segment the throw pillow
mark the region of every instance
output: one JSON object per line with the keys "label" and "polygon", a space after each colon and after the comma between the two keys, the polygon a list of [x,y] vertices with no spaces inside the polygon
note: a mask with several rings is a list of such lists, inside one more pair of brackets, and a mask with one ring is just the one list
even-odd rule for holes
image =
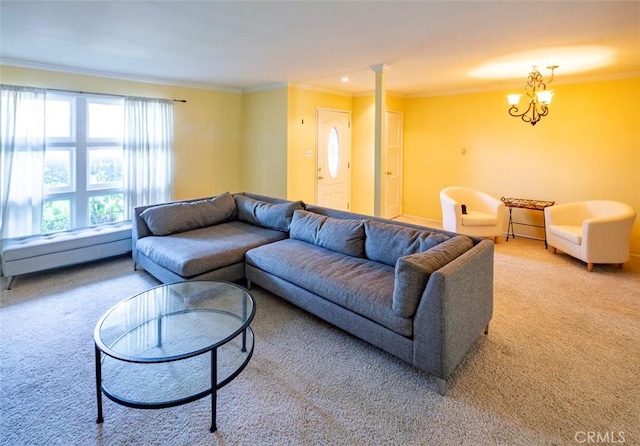
{"label": "throw pillow", "polygon": [[366,220],[365,225],[366,236],[365,243],[365,250],[367,258],[391,266],[395,266],[399,257],[427,250],[449,238],[447,235],[435,232],[393,224],[380,222],[372,220]]}
{"label": "throw pillow", "polygon": [[144,210],[140,215],[151,232],[155,235],[160,236],[172,234],[210,226],[228,221],[236,217],[237,213],[235,202],[229,191],[210,199],[188,202],[180,202],[150,207]]}
{"label": "throw pillow", "polygon": [[443,242],[426,251],[400,257],[397,262],[395,268],[394,290],[392,304],[392,309],[396,315],[409,318],[414,315],[431,274],[473,247],[473,242],[469,237],[458,235]]}
{"label": "throw pillow", "polygon": [[342,219],[329,217],[307,211],[299,210],[295,210],[293,217],[290,233],[290,238],[301,240],[337,252],[355,257],[364,258],[364,241],[365,237],[364,224],[364,220],[350,219]]}
{"label": "throw pillow", "polygon": [[285,232],[289,231],[290,224],[295,210],[304,209],[304,203],[301,201],[278,203],[272,203],[255,199],[242,195],[235,195],[234,197],[238,211],[238,216],[239,220],[255,225]]}
{"label": "throw pillow", "polygon": [[237,194],[233,196],[235,201],[238,213],[238,220],[254,225],[258,225],[254,215],[254,210],[257,200],[245,196],[243,195]]}

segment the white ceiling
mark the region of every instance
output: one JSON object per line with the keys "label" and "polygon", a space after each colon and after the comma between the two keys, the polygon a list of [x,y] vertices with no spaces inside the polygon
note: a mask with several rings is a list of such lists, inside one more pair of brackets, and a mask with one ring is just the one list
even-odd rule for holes
{"label": "white ceiling", "polygon": [[[640,75],[640,1],[632,1],[394,1],[121,1],[0,1],[0,6],[0,62],[9,65],[27,66],[180,85],[249,91],[284,82],[300,83],[324,89],[354,93],[373,90],[375,77],[370,66],[384,64],[391,66],[385,77],[388,90],[409,95],[430,95],[503,88],[523,84],[531,66],[557,65],[556,84]],[[473,77],[470,72],[484,69],[483,77]],[[486,65],[500,63],[497,74]],[[351,79],[347,83],[340,81],[344,75]]]}

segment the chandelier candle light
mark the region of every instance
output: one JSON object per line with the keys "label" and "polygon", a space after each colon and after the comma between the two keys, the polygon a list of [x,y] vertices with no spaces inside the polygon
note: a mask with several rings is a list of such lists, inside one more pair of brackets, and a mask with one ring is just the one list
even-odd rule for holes
{"label": "chandelier candle light", "polygon": [[525,122],[530,122],[534,127],[540,119],[548,114],[549,110],[548,106],[551,102],[553,94],[553,90],[547,90],[547,85],[553,81],[554,71],[558,66],[554,65],[546,67],[551,71],[551,78],[545,82],[540,72],[538,71],[536,66],[534,66],[528,76],[527,82],[525,86],[525,90],[529,98],[528,106],[526,110],[520,113],[518,106],[522,94],[511,94],[507,95],[508,102],[510,107],[508,111],[511,116],[515,117],[519,117]]}

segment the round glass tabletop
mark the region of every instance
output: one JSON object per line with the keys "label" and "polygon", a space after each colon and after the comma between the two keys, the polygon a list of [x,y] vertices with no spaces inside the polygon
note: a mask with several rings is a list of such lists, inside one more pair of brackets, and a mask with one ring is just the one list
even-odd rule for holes
{"label": "round glass tabletop", "polygon": [[222,345],[235,338],[248,327],[255,314],[255,302],[247,290],[233,283],[214,281],[188,281],[179,283],[160,285],[121,302],[112,308],[100,319],[95,328],[94,337],[97,348],[107,355],[120,360],[139,363],[155,363],[172,361],[193,357]]}

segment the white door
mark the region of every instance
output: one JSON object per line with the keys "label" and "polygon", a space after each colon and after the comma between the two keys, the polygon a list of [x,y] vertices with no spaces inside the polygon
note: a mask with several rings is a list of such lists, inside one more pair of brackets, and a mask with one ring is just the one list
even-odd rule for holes
{"label": "white door", "polygon": [[350,160],[351,148],[350,125],[350,112],[322,109],[318,109],[317,114],[317,173],[316,177],[317,205],[343,210],[349,210],[350,194]]}
{"label": "white door", "polygon": [[382,207],[384,218],[393,218],[402,215],[402,157],[403,123],[403,117],[402,113],[386,111],[386,133],[387,143],[384,148],[383,158],[385,161],[385,169],[383,177],[384,185],[384,201]]}

